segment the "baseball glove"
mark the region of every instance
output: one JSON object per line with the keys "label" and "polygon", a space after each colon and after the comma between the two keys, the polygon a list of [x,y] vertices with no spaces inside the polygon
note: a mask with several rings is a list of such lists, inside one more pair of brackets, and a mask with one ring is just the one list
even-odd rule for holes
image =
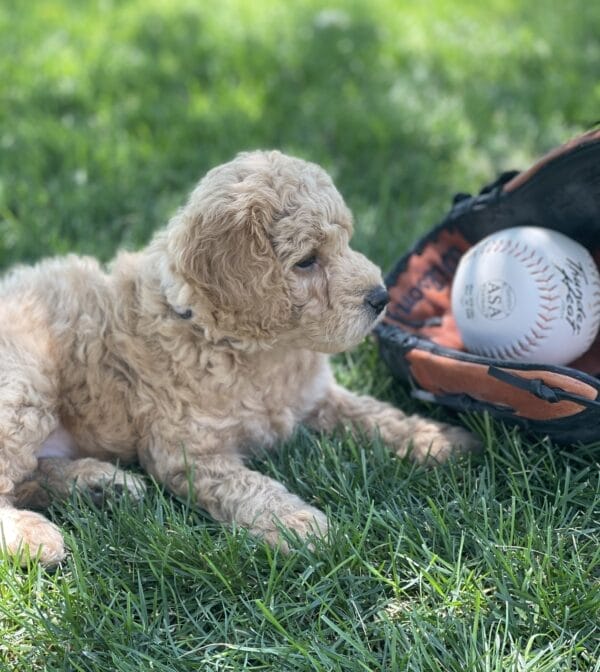
{"label": "baseball glove", "polygon": [[415,397],[445,405],[460,411],[487,411],[492,415],[563,443],[600,441],[600,336],[596,339],[588,351],[567,366],[521,363],[478,356],[465,351],[451,311],[450,293],[453,277],[459,260],[466,250],[491,233],[515,226],[539,226],[557,230],[584,245],[600,266],[600,129],[580,136],[552,151],[526,171],[505,173],[475,196],[457,194],[448,215],[398,262],[385,279],[391,298],[385,321],[375,329],[381,354],[394,376],[411,382]]}

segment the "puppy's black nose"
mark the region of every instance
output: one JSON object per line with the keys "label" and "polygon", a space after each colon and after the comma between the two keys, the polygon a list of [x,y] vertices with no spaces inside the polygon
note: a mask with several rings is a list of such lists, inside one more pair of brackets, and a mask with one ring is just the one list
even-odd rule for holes
{"label": "puppy's black nose", "polygon": [[378,286],[369,291],[365,298],[365,303],[375,311],[377,315],[383,311],[390,299],[388,292],[383,286]]}

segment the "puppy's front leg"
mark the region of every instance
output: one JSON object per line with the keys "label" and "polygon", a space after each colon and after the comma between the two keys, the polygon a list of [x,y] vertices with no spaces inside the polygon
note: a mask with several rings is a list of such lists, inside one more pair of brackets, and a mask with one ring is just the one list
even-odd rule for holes
{"label": "puppy's front leg", "polygon": [[150,472],[172,492],[179,496],[187,497],[191,494],[197,504],[217,520],[224,522],[233,522],[248,529],[252,534],[285,551],[289,550],[287,543],[281,538],[279,526],[283,526],[295,532],[303,539],[312,535],[323,536],[327,533],[327,520],[324,514],[287,490],[282,484],[245,466],[240,458],[234,455],[222,454],[196,455],[190,452],[164,453],[153,450],[149,460],[142,458],[142,462]]}
{"label": "puppy's front leg", "polygon": [[479,441],[467,430],[416,415],[407,415],[393,406],[368,396],[359,396],[336,384],[332,384],[325,398],[305,422],[310,426],[321,431],[331,431],[338,426],[351,425],[372,436],[379,435],[401,458],[407,455],[420,462],[442,462],[452,453],[477,449]]}

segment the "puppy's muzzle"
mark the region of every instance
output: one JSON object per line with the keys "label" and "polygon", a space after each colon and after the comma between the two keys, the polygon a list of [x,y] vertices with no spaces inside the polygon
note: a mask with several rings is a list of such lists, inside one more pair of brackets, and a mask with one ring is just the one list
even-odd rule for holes
{"label": "puppy's muzzle", "polygon": [[388,292],[383,286],[378,286],[368,291],[365,300],[365,305],[368,307],[378,315],[384,310],[390,299]]}

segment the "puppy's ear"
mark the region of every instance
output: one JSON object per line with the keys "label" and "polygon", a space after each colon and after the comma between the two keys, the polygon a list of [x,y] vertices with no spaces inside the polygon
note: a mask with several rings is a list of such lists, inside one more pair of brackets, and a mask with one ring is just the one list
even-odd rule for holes
{"label": "puppy's ear", "polygon": [[239,202],[205,209],[188,205],[172,220],[169,232],[169,250],[177,272],[211,304],[211,317],[217,326],[233,333],[258,338],[276,335],[289,320],[291,305],[282,272],[267,233],[267,228],[273,216],[272,208],[266,203],[245,201],[241,207]]}

